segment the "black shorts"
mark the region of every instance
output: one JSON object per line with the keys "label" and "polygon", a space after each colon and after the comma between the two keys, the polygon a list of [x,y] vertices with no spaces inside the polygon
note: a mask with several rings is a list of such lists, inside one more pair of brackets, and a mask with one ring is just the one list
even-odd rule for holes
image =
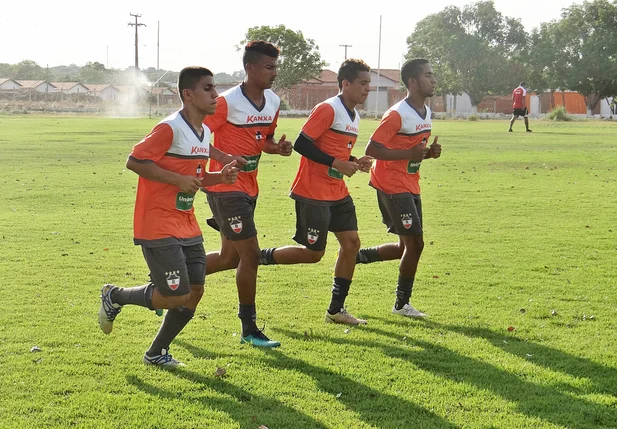
{"label": "black shorts", "polygon": [[353,201],[350,197],[337,204],[333,205],[324,205],[314,204],[304,201],[295,200],[296,212],[296,232],[293,239],[300,244],[314,251],[323,251],[326,247],[328,231],[334,232],[357,231],[357,221],[355,207]]}
{"label": "black shorts", "polygon": [[513,116],[524,116],[524,117],[528,116],[528,111],[526,107],[522,108],[513,110]]}
{"label": "black shorts", "polygon": [[233,241],[244,240],[256,236],[257,233],[254,221],[254,213],[257,199],[238,192],[233,194],[207,194],[207,200],[214,217],[215,223],[210,220],[206,221],[209,225],[223,233],[225,237]]}
{"label": "black shorts", "polygon": [[377,198],[379,207],[382,214],[383,222],[388,228],[388,232],[399,235],[423,235],[422,224],[422,208],[420,195],[408,193],[390,195],[377,189]]}
{"label": "black shorts", "polygon": [[203,243],[199,243],[191,246],[174,245],[159,247],[146,247],[142,246],[142,251],[147,264],[150,270],[150,277],[152,282],[162,295],[167,296],[182,296],[190,293],[190,284],[201,285],[205,284],[206,266],[206,258]]}

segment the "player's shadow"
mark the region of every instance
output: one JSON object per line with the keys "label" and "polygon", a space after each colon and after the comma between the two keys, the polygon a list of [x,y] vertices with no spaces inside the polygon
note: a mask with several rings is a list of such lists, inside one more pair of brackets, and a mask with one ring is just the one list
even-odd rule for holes
{"label": "player's shadow", "polygon": [[[262,359],[264,363],[273,368],[291,371],[298,371],[312,378],[320,390],[336,395],[340,394],[338,401],[345,405],[348,409],[359,415],[361,419],[372,427],[387,429],[430,428],[456,428],[457,426],[427,409],[422,407],[399,396],[391,395],[380,391],[328,369],[310,364],[305,361],[288,356],[278,351],[264,354]],[[296,332],[277,328],[276,331],[291,338],[299,340],[308,340]],[[406,374],[400,374],[408,379],[409,383],[413,383],[413,378]],[[376,344],[367,342],[364,346],[374,348]],[[324,337],[318,337],[324,341],[332,341],[331,339]],[[336,341],[332,342],[348,345],[346,341]],[[309,340],[314,340],[315,336],[311,336]]]}
{"label": "player's shadow", "polygon": [[173,344],[181,347],[185,349],[195,357],[201,359],[205,359],[212,360],[232,356],[229,354],[223,354],[217,353],[198,347],[191,343],[185,341],[181,339],[176,338],[173,343]]}
{"label": "player's shadow", "polygon": [[[615,408],[602,405],[564,393],[557,389],[562,386],[548,386],[525,381],[516,375],[502,370],[488,363],[464,356],[445,347],[408,336],[405,343],[417,346],[412,349],[399,347],[351,338],[339,339],[313,335],[314,339],[346,345],[379,348],[384,354],[396,359],[400,359],[412,362],[415,366],[442,378],[466,385],[472,385],[481,390],[490,392],[516,404],[516,408],[521,414],[567,427],[578,428],[616,428],[617,412]],[[401,334],[367,326],[362,329],[392,340],[401,341]]]}
{"label": "player's shadow", "polygon": [[[576,394],[599,393],[607,393],[613,395],[617,393],[617,369],[606,366],[562,351],[558,349],[547,347],[533,342],[522,340],[511,335],[507,335],[484,328],[440,324],[435,322],[429,322],[431,328],[450,331],[470,337],[483,338],[490,342],[493,346],[522,359],[532,358],[533,364],[557,372],[569,375],[576,378],[585,378],[592,383],[593,392],[583,391],[569,385],[562,386]],[[617,420],[614,425],[617,426]]]}
{"label": "player's shadow", "polygon": [[[190,397],[187,401],[197,402],[201,407],[220,411],[230,416],[242,429],[254,429],[261,424],[271,427],[284,427],[282,422],[293,422],[293,428],[325,428],[322,424],[313,418],[285,405],[279,401],[252,393],[248,390],[241,388],[222,379],[211,376],[206,376],[193,372],[182,369],[173,372],[174,377],[181,377],[198,386],[200,393],[196,395],[195,390],[191,391]],[[133,375],[126,376],[127,382],[142,391],[158,398],[173,401],[183,398],[177,390],[169,390],[158,387]],[[208,394],[208,389],[231,398],[231,399]]]}

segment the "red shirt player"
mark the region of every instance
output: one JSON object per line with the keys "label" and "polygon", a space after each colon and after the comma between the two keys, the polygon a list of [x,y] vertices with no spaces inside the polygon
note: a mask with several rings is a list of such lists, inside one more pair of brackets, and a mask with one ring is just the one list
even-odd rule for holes
{"label": "red shirt player", "polygon": [[512,94],[513,106],[513,113],[510,122],[509,132],[512,132],[512,127],[515,121],[519,116],[523,116],[527,132],[533,132],[529,127],[528,118],[528,110],[525,101],[525,97],[527,92],[525,88],[524,89],[525,82],[521,82],[519,86],[513,90]]}

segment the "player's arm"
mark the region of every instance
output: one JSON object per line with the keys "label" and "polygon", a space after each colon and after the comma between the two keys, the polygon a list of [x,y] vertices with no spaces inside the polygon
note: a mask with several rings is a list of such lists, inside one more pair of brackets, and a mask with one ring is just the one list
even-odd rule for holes
{"label": "player's arm", "polygon": [[134,147],[126,163],[127,168],[145,179],[156,182],[174,185],[184,192],[196,192],[199,188],[201,180],[194,176],[187,176],[176,173],[160,167],[157,163],[168,151],[173,141],[173,131],[169,125],[165,124],[158,124],[145,138]]}
{"label": "player's arm", "polygon": [[424,157],[422,145],[417,145],[408,149],[392,149],[390,143],[401,129],[402,125],[402,120],[400,114],[394,110],[390,110],[385,114],[376,130],[371,137],[368,144],[365,149],[365,154],[379,160],[389,161],[406,160],[421,161]]}
{"label": "player's arm", "polygon": [[266,138],[262,146],[262,151],[269,154],[277,154],[283,156],[290,156],[292,152],[292,145],[291,141],[286,140],[286,136],[284,133],[277,143],[274,138],[275,130],[277,126],[280,109],[278,109],[270,126],[267,132]]}
{"label": "player's arm", "polygon": [[237,166],[237,161],[234,160],[224,166],[223,169],[217,172],[205,172],[205,173],[201,181],[201,187],[213,186],[222,183],[227,184],[231,184],[235,183],[239,169]]}
{"label": "player's arm", "polygon": [[316,146],[310,138],[303,133],[301,133],[296,140],[293,149],[308,159],[317,163],[332,167],[344,174],[350,177],[358,170],[359,166],[354,157],[350,157],[350,159],[346,161],[342,161],[324,152]]}
{"label": "player's arm", "polygon": [[228,154],[220,150],[211,144],[210,145],[210,158],[215,161],[216,161],[222,165],[226,165],[235,160],[238,166],[242,166],[246,165],[248,161],[240,155],[236,155]]}
{"label": "player's arm", "polygon": [[428,149],[428,151],[425,155],[425,159],[433,158],[435,159],[440,157],[441,153],[441,146],[438,142],[438,136],[435,136],[433,142]]}

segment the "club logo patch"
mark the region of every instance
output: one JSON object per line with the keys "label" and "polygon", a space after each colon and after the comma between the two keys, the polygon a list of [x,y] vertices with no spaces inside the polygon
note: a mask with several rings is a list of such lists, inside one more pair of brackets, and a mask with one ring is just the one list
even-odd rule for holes
{"label": "club logo patch", "polygon": [[407,213],[403,214],[401,214],[401,220],[403,225],[405,229],[409,229],[412,225],[412,219],[411,214]]}
{"label": "club logo patch", "polygon": [[243,227],[242,221],[240,216],[236,216],[236,217],[227,218],[230,224],[230,226],[234,233],[238,234],[242,231]]}
{"label": "club logo patch", "polygon": [[263,139],[263,135],[259,129],[256,133],[255,137],[257,141],[259,141]]}
{"label": "club logo patch", "polygon": [[321,231],[312,228],[308,228],[307,235],[308,242],[312,245],[316,243],[319,237],[319,232]]}
{"label": "club logo patch", "polygon": [[179,271],[172,271],[170,272],[166,272],[165,275],[167,276],[166,280],[169,288],[173,291],[177,290],[180,284],[180,282]]}

